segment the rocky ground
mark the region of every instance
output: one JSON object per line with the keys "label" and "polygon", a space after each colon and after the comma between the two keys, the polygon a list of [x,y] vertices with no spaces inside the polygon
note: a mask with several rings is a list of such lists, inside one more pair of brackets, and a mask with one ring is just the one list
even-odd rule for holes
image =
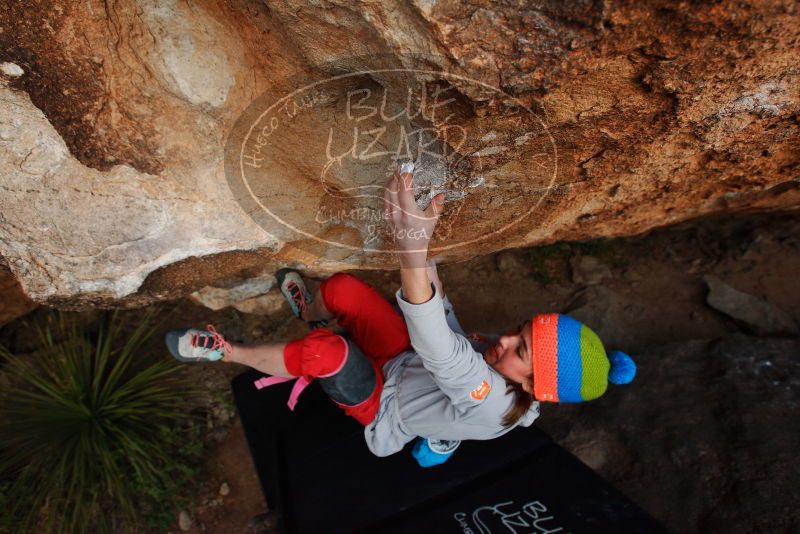
{"label": "rocky ground", "polygon": [[[800,433],[791,422],[800,407],[800,288],[795,279],[800,270],[800,219],[774,218],[714,221],[662,230],[640,238],[513,250],[440,267],[440,275],[464,327],[473,331],[499,331],[537,312],[562,311],[581,319],[596,331],[609,347],[627,351],[638,362],[639,374],[631,386],[612,387],[602,399],[585,405],[544,405],[538,424],[674,532],[796,532],[800,501],[795,490],[800,478],[794,455]],[[187,377],[203,382],[209,394],[195,403],[207,412],[209,453],[205,480],[198,482],[194,507],[177,511],[173,532],[270,532],[272,527],[232,402],[227,382],[243,369],[233,365],[187,365]],[[252,342],[301,336],[305,330],[284,305],[274,305],[270,315],[246,314],[229,306],[214,312],[187,299],[172,304],[156,334],[179,325],[214,323],[231,338]],[[31,341],[18,320],[0,329],[0,341],[23,350]],[[389,297],[399,283],[396,273],[373,272],[358,273]],[[41,309],[26,316],[35,320]],[[138,312],[127,312],[134,321]]]}

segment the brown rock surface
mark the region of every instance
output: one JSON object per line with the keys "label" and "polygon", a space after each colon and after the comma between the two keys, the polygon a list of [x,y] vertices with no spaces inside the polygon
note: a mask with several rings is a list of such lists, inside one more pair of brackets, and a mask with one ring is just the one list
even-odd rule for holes
{"label": "brown rock surface", "polygon": [[[358,85],[388,95],[388,110],[402,109],[407,86],[452,96],[441,115],[430,114],[397,124],[431,131],[459,157],[450,182],[430,185],[452,192],[435,247],[442,260],[455,260],[512,247],[605,236],[629,235],[708,214],[797,209],[799,202],[800,17],[795,1],[694,3],[598,1],[564,3],[553,0],[519,7],[504,2],[333,1],[316,4],[290,1],[220,0],[45,3],[29,0],[3,4],[0,14],[0,114],[0,253],[31,299],[63,306],[132,305],[190,293],[221,280],[252,278],[288,263],[303,264],[320,273],[344,267],[387,268],[396,265],[390,255],[363,251],[374,232],[373,220],[353,216],[354,209],[374,205],[349,192],[349,186],[370,187],[382,180],[391,158],[352,157],[319,176],[331,132],[337,143],[346,143],[353,121],[344,100],[322,96],[286,130],[265,145],[260,198],[270,198],[305,234],[254,212],[225,174],[225,140],[242,132],[234,127],[251,102],[277,102],[304,82],[340,75],[333,96]],[[441,136],[449,127],[467,133],[459,144]],[[375,139],[376,117],[361,122]]]}
{"label": "brown rock surface", "polygon": [[797,379],[800,344],[796,339],[754,338],[742,335],[731,335],[711,341],[700,340],[672,343],[635,354],[640,364],[636,378],[638,388],[610,390],[599,403],[544,409],[539,425],[574,450],[580,456],[590,454],[587,460],[595,462],[600,472],[666,526],[670,532],[794,532],[797,527],[796,508],[800,500],[792,489],[800,476],[793,447],[800,433],[787,422],[800,403],[800,384]]}
{"label": "brown rock surface", "polygon": [[10,272],[0,264],[0,295],[3,295],[0,299],[0,326],[29,312],[36,308],[37,304],[29,299],[22,290],[20,285]]}
{"label": "brown rock surface", "polygon": [[756,334],[765,336],[772,335],[779,335],[796,336],[800,335],[800,330],[792,318],[786,312],[763,300],[732,287],[714,275],[707,275],[703,277],[709,289],[707,300],[709,306],[742,323],[752,330]]}

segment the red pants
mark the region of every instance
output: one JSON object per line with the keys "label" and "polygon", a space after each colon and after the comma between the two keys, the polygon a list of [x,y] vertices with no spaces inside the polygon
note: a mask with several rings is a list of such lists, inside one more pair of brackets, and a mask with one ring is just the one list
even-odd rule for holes
{"label": "red pants", "polygon": [[[325,306],[337,319],[338,324],[348,332],[351,339],[370,360],[375,370],[376,386],[370,397],[354,406],[340,405],[346,413],[365,425],[369,424],[377,414],[384,379],[382,368],[387,361],[410,347],[410,341],[404,318],[372,287],[350,274],[338,273],[323,282],[320,289]],[[295,376],[304,376],[308,381],[319,377],[335,375],[342,366],[347,355],[346,346],[341,338],[328,329],[316,329],[303,338],[289,342],[284,350],[284,362],[289,373]]]}

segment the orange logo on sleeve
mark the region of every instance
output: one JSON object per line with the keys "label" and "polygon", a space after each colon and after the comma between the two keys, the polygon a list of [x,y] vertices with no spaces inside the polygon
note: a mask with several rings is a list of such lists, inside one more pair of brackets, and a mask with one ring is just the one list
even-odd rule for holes
{"label": "orange logo on sleeve", "polygon": [[490,391],[491,387],[485,379],[479,386],[470,392],[471,397],[476,400],[483,400]]}

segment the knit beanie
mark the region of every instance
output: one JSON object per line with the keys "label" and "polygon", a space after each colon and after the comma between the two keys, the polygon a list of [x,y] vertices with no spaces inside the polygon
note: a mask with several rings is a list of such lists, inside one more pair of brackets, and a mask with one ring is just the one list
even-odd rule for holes
{"label": "knit beanie", "polygon": [[539,401],[562,402],[580,402],[598,398],[606,391],[607,383],[624,384],[632,381],[636,373],[636,365],[628,355],[618,351],[612,352],[607,356],[602,343],[596,334],[586,326],[571,317],[559,314],[542,314],[534,317],[532,321],[532,359],[534,390],[534,397]]}

